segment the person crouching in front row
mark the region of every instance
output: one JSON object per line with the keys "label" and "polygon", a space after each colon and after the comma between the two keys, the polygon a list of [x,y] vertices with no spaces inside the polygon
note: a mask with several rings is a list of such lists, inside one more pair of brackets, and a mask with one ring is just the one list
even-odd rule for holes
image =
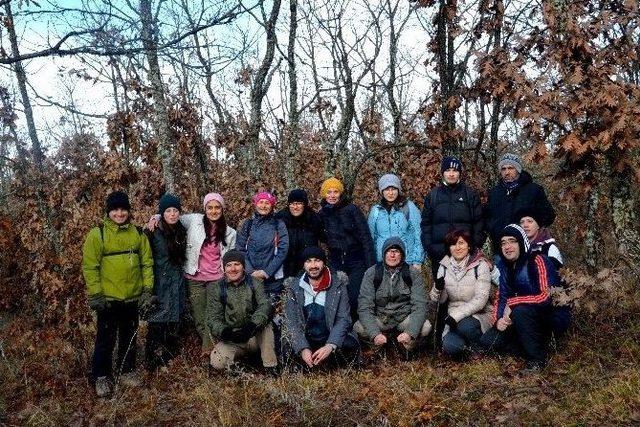
{"label": "person crouching in front row", "polygon": [[326,256],[323,250],[316,246],[306,247],[302,254],[304,272],[300,276],[288,278],[285,282],[287,293],[285,305],[285,323],[286,339],[285,343],[291,361],[296,362],[302,361],[309,369],[330,364],[346,364],[352,362],[359,362],[359,344],[356,336],[352,329],[347,287],[348,279],[344,272],[331,270],[326,266]]}
{"label": "person crouching in front row", "polygon": [[243,254],[236,250],[230,250],[223,257],[224,277],[219,286],[213,289],[211,302],[208,307],[207,319],[211,333],[221,341],[213,349],[210,359],[212,368],[216,370],[223,370],[229,368],[237,358],[259,351],[264,368],[269,373],[276,372],[278,361],[275,353],[274,336],[270,320],[271,314],[271,306],[265,292],[261,281],[245,273],[245,259]]}
{"label": "person crouching in front row", "polygon": [[415,349],[418,337],[426,337],[431,329],[431,325],[427,318],[427,296],[422,274],[418,269],[409,266],[406,262],[406,253],[404,244],[399,237],[391,237],[386,240],[382,247],[383,261],[371,267],[365,272],[358,302],[358,311],[359,319],[354,325],[354,330],[364,340],[371,340],[375,346],[382,346],[388,343],[388,335],[395,332],[399,332],[396,339],[408,352]]}

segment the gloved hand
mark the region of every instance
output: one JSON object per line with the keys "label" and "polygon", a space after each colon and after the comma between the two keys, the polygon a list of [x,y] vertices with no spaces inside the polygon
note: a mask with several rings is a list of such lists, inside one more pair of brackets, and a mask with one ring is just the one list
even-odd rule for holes
{"label": "gloved hand", "polygon": [[89,305],[91,309],[97,312],[100,312],[108,308],[109,308],[110,304],[109,303],[106,299],[103,294],[94,294],[96,295],[91,295],[89,298]]}
{"label": "gloved hand", "polygon": [[448,314],[444,321],[446,325],[450,325],[449,326],[452,330],[456,330],[458,325],[458,323],[454,318],[449,315]]}
{"label": "gloved hand", "polygon": [[257,328],[256,324],[250,321],[246,323],[240,328],[239,334],[239,338],[243,338],[241,342],[245,342],[249,340],[254,334]]}
{"label": "gloved hand", "polygon": [[440,277],[435,280],[435,288],[440,291],[444,290],[445,286],[445,282],[444,277]]}
{"label": "gloved hand", "polygon": [[220,337],[222,341],[232,342],[236,342],[234,340],[234,332],[232,328],[230,327],[225,327],[222,331]]}

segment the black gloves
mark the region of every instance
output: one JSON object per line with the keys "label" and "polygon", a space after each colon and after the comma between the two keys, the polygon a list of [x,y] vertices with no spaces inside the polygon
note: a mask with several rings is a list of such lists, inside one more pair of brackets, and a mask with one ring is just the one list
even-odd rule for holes
{"label": "black gloves", "polygon": [[445,284],[445,282],[444,277],[440,277],[435,280],[435,288],[440,291],[444,290]]}
{"label": "black gloves", "polygon": [[446,325],[450,325],[448,326],[453,330],[457,329],[458,322],[452,317],[449,315],[448,314],[444,321]]}
{"label": "black gloves", "polygon": [[236,343],[246,343],[255,334],[257,327],[253,322],[249,321],[239,328],[235,328],[227,327],[222,330],[220,337],[223,341],[226,341]]}
{"label": "black gloves", "polygon": [[94,294],[96,295],[91,295],[89,298],[89,305],[91,309],[97,312],[99,312],[108,308],[109,308],[110,304],[102,294]]}

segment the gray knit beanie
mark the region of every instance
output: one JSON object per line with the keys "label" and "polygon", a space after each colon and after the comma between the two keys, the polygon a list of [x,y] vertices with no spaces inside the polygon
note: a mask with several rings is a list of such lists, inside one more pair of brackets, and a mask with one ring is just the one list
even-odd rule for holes
{"label": "gray knit beanie", "polygon": [[402,188],[400,180],[398,176],[393,174],[385,174],[379,179],[378,184],[379,191],[382,193],[383,190],[389,187],[393,187],[397,188],[400,193],[402,190]]}
{"label": "gray knit beanie", "polygon": [[498,164],[498,169],[500,169],[504,166],[511,165],[516,169],[518,173],[521,173],[523,168],[521,160],[517,155],[510,153],[505,153],[501,158]]}

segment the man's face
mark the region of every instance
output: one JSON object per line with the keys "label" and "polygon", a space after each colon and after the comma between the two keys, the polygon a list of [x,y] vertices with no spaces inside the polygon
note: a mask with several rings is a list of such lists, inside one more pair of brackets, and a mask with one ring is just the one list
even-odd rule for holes
{"label": "man's face", "polygon": [[514,166],[510,165],[506,165],[501,167],[500,172],[502,179],[506,182],[511,182],[515,181],[518,177],[519,174]]}
{"label": "man's face", "polygon": [[243,278],[244,274],[244,267],[240,262],[236,261],[229,261],[224,266],[224,270],[225,276],[228,282],[234,283],[238,283]]}
{"label": "man's face", "polygon": [[446,183],[450,185],[455,184],[459,182],[460,176],[460,172],[454,168],[449,168],[443,172],[443,178]]}
{"label": "man's face", "polygon": [[308,258],[304,263],[304,269],[308,276],[310,278],[315,280],[321,278],[323,270],[325,266],[324,262],[322,260],[315,258]]}
{"label": "man's face", "polygon": [[396,248],[391,248],[385,252],[385,264],[389,267],[395,267],[399,265],[401,263],[402,259],[402,252],[400,249]]}
{"label": "man's face", "polygon": [[110,211],[109,210],[108,216],[110,219],[118,225],[122,225],[126,223],[129,218],[129,211],[125,209],[119,208],[118,208]]}
{"label": "man's face", "polygon": [[507,236],[501,237],[501,250],[503,255],[506,260],[510,261],[514,261],[518,259],[520,255],[520,251],[518,242],[515,237]]}

